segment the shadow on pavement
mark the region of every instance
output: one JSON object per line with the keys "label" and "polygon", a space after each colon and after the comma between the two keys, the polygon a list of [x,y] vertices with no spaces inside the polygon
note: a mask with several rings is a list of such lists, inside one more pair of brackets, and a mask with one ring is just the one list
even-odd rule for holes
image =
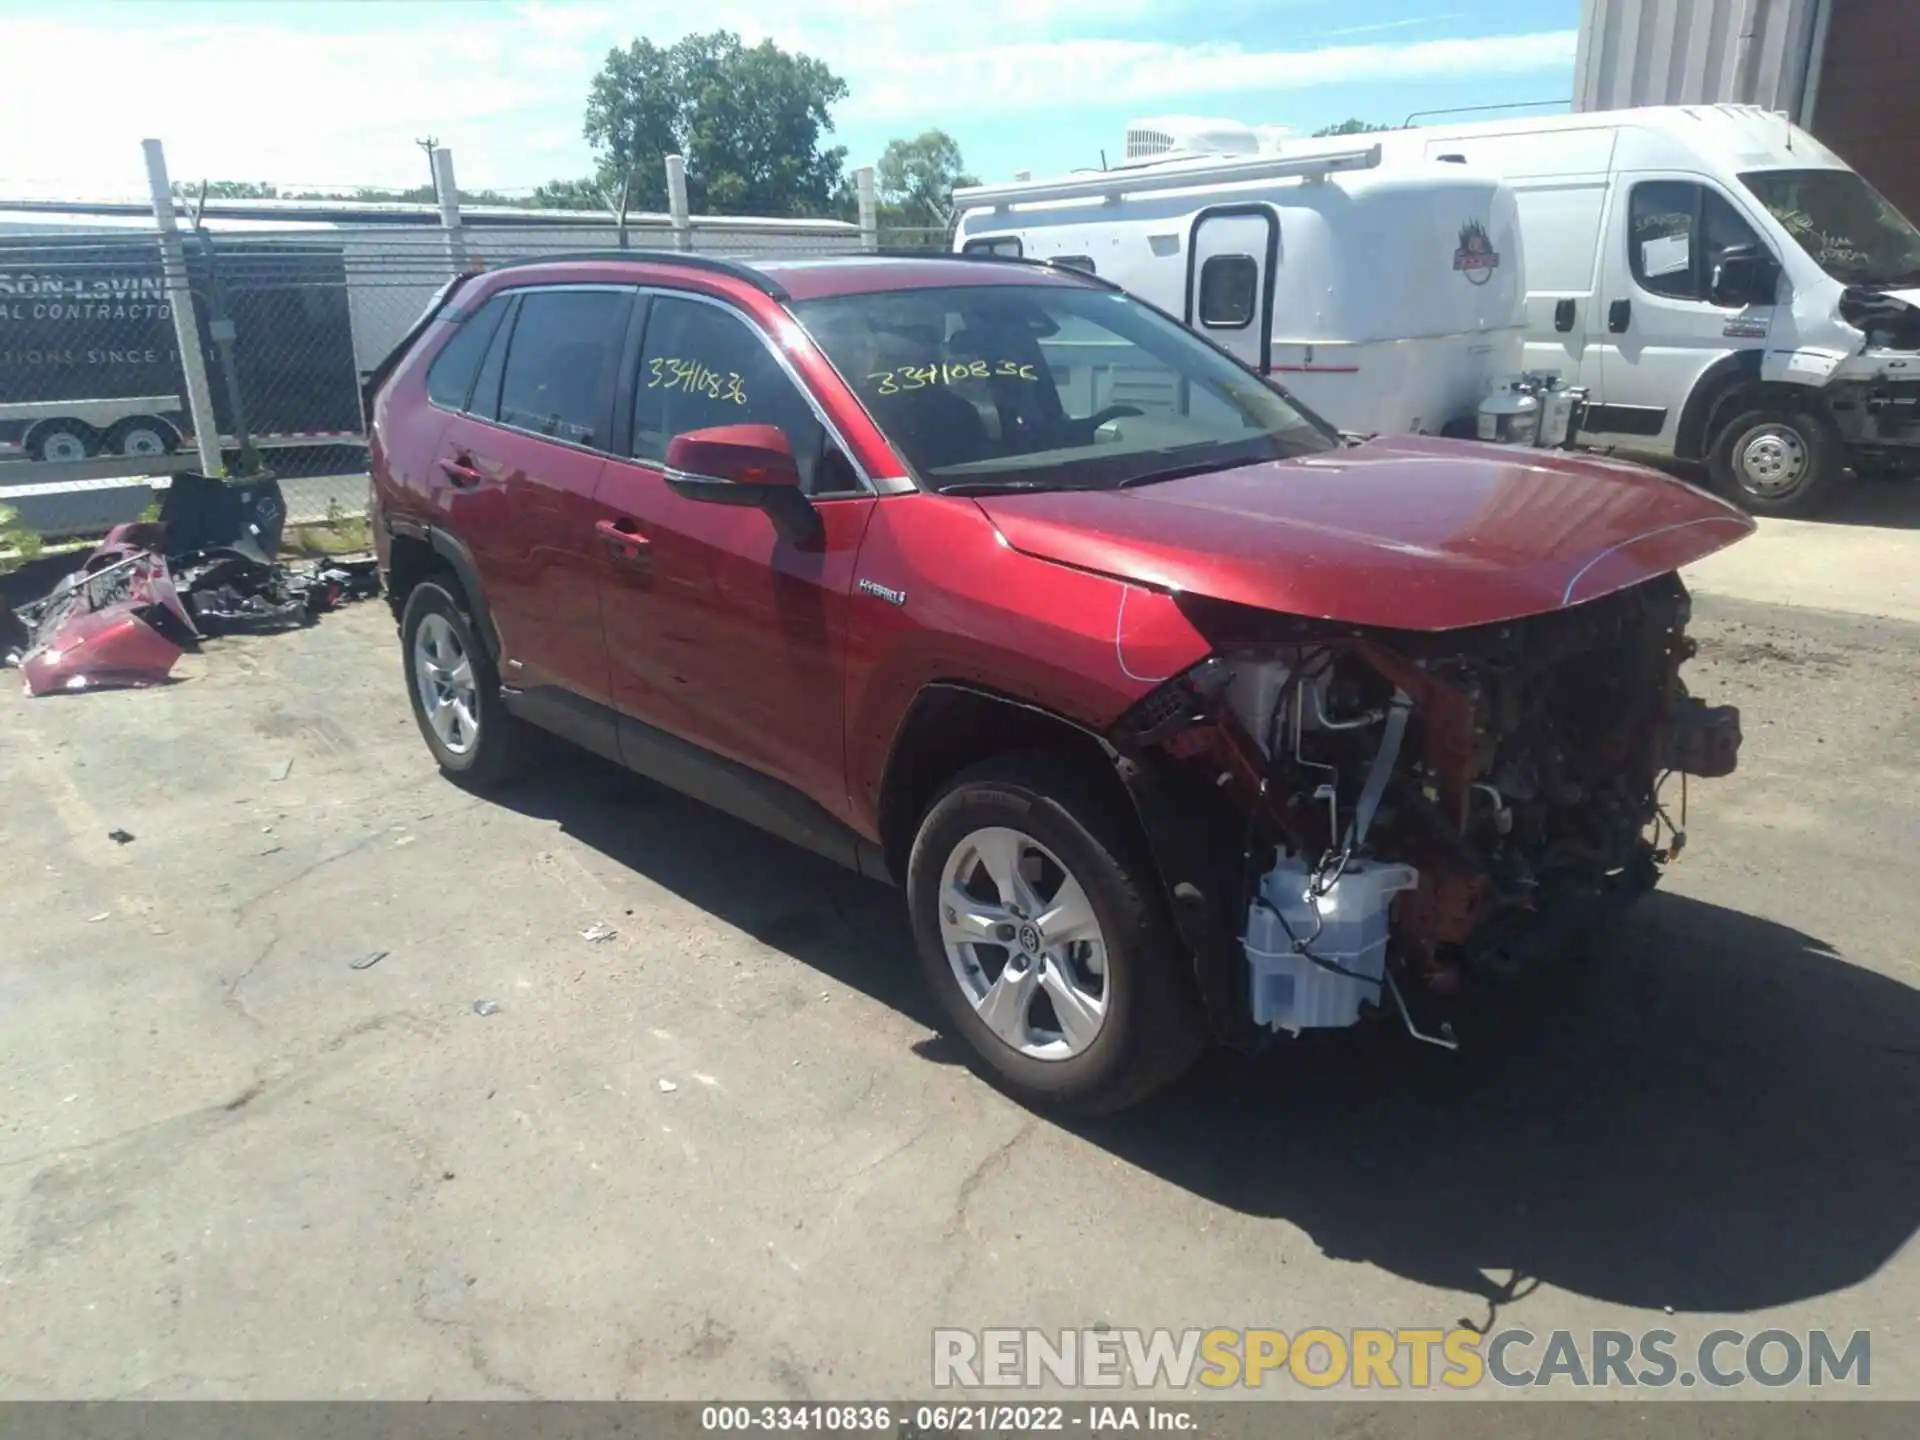
{"label": "shadow on pavement", "polygon": [[[1846,961],[1816,937],[1708,903],[1658,892],[1634,911],[1593,966],[1503,1010],[1499,1038],[1452,1055],[1417,1045],[1386,1025],[1286,1041],[1260,1057],[1215,1053],[1173,1089],[1134,1111],[1069,1127],[1116,1156],[1219,1205],[1300,1226],[1326,1254],[1480,1297],[1467,1321],[1484,1326],[1537,1282],[1619,1304],[1687,1312],[1748,1310],[1819,1296],[1867,1278],[1911,1237],[1920,1211],[1920,991]],[[749,934],[933,1028],[939,1011],[920,983],[902,897],[694,802],[571,752],[503,797]],[[923,1057],[951,1064],[962,1047],[943,1038],[914,1047]]]}

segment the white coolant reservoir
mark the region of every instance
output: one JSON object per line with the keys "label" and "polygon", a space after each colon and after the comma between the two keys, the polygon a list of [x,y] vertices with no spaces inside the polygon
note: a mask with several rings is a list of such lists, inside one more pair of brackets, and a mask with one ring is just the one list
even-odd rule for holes
{"label": "white coolant reservoir", "polygon": [[[1312,871],[1301,859],[1283,858],[1260,882],[1259,895],[1250,908],[1244,946],[1250,970],[1250,1005],[1256,1025],[1296,1033],[1303,1029],[1344,1027],[1357,1023],[1362,1003],[1386,1004],[1383,984],[1391,898],[1419,884],[1416,868],[1354,859],[1318,899],[1309,894]],[[1296,937],[1316,956],[1348,974],[1339,973],[1295,950]]]}

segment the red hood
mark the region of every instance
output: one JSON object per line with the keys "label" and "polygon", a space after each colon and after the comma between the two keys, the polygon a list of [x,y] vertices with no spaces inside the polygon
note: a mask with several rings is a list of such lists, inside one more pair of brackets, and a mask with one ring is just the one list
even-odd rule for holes
{"label": "red hood", "polygon": [[1537,614],[1598,597],[1688,564],[1753,532],[1753,521],[1732,506],[1656,471],[1606,459],[1403,436],[1291,461],[1270,462],[1115,491],[1060,491],[987,497],[978,501],[1013,548],[1032,556],[1153,586],[1288,613],[1399,629],[1440,630]]}

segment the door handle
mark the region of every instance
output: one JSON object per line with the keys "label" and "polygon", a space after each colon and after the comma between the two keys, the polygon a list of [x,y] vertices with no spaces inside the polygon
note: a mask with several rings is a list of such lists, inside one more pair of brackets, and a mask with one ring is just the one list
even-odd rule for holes
{"label": "door handle", "polygon": [[1611,302],[1608,313],[1608,328],[1611,333],[1624,333],[1628,328],[1631,316],[1631,302],[1627,299],[1620,299]]}
{"label": "door handle", "polygon": [[630,561],[640,559],[650,546],[650,538],[639,532],[635,521],[623,519],[602,519],[596,522],[595,531],[605,545],[616,554],[617,558]]}
{"label": "door handle", "polygon": [[1576,318],[1576,304],[1572,298],[1564,298],[1556,302],[1554,313],[1554,327],[1557,332],[1566,333],[1573,329]]}
{"label": "door handle", "polygon": [[471,486],[479,483],[482,477],[469,456],[462,455],[454,458],[442,458],[439,462],[440,468],[457,486]]}

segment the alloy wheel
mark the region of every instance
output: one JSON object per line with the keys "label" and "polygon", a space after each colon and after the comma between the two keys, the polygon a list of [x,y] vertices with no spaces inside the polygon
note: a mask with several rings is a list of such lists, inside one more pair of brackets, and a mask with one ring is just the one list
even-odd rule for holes
{"label": "alloy wheel", "polygon": [[479,739],[479,704],[471,661],[452,625],[443,615],[429,613],[421,619],[414,640],[416,687],[425,716],[441,744],[453,755],[466,755]]}
{"label": "alloy wheel", "polygon": [[1024,1056],[1047,1061],[1067,1060],[1084,1053],[1101,1033],[1109,1008],[1108,947],[1086,891],[1054,854],[1029,835],[1009,827],[986,827],[969,833],[949,854],[939,885],[940,931],[949,964],[967,1002],[1000,1040]]}

